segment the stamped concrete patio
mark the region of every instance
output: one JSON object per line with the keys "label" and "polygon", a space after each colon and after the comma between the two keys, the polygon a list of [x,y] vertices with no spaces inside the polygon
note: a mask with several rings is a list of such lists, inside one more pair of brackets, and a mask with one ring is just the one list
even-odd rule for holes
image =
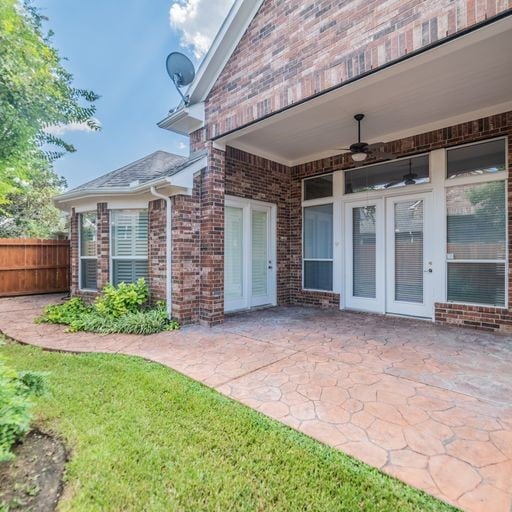
{"label": "stamped concrete patio", "polygon": [[433,325],[425,322],[352,313],[293,307],[276,308],[228,317],[223,326],[210,329],[197,326],[146,337],[125,335],[103,336],[85,333],[67,334],[58,326],[33,324],[44,304],[60,300],[58,296],[0,299],[0,330],[13,339],[51,349],[74,351],[91,351],[137,355],[159,362],[202,382],[243,403],[461,508],[469,511],[510,512],[512,500],[512,337]]}

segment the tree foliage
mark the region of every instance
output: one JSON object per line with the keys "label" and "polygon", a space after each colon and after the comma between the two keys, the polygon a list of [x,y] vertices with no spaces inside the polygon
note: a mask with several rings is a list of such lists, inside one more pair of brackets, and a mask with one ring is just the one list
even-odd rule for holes
{"label": "tree foliage", "polygon": [[52,162],[67,152],[74,152],[76,148],[52,132],[51,127],[67,125],[73,123],[86,124],[92,131],[101,128],[94,117],[97,95],[92,91],[73,87],[73,76],[62,65],[62,59],[51,43],[52,32],[45,33],[43,25],[47,21],[28,0],[0,0],[0,204],[4,205],[0,220],[5,221],[5,215],[17,209],[9,205],[23,197],[31,207],[42,199],[40,193],[35,200],[35,189],[45,184],[43,196],[62,185],[52,168]]}

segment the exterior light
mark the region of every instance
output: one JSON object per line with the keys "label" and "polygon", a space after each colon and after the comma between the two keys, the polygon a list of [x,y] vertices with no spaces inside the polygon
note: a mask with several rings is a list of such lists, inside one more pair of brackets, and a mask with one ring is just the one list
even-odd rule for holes
{"label": "exterior light", "polygon": [[367,159],[367,153],[365,152],[355,152],[357,153],[352,153],[351,158],[352,156],[353,161],[357,162],[361,162]]}

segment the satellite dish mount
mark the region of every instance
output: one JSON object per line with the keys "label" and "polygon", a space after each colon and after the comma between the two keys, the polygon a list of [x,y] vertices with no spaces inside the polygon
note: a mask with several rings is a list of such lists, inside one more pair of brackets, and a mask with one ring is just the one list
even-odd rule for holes
{"label": "satellite dish mount", "polygon": [[195,77],[195,69],[193,64],[190,59],[180,52],[171,52],[166,59],[166,67],[168,73],[183,101],[186,107],[189,104],[190,100],[188,95],[184,95],[181,88],[191,84]]}

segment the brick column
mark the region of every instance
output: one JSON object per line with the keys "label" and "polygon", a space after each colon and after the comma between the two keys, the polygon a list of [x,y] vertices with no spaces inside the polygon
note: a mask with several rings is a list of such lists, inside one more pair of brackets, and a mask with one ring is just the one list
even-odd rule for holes
{"label": "brick column", "polygon": [[166,300],[166,277],[167,273],[166,268],[167,249],[166,244],[167,229],[166,224],[166,202],[162,199],[150,201],[148,207],[148,284],[150,295],[152,301]]}
{"label": "brick column", "polygon": [[70,254],[71,262],[70,260],[71,269],[70,292],[72,296],[76,295],[79,290],[79,284],[78,280],[79,272],[78,235],[78,230],[79,214],[76,213],[74,207],[71,211],[70,220]]}
{"label": "brick column", "polygon": [[201,194],[201,202],[200,249],[201,253],[200,266],[200,275],[201,283],[199,307],[199,318],[201,323],[212,326],[223,322],[224,318],[224,205],[225,183],[225,152],[215,149],[210,141],[207,145],[208,153],[208,166],[202,173]]}
{"label": "brick column", "polygon": [[199,306],[201,285],[200,278],[200,216],[201,212],[200,203],[201,181],[201,171],[194,176],[193,192],[191,196],[179,195],[172,197],[172,283],[173,293],[172,316],[182,325],[199,322]]}
{"label": "brick column", "polygon": [[110,254],[109,239],[109,231],[110,227],[109,218],[109,211],[106,203],[98,203],[97,207],[97,286],[99,292],[109,281],[109,267],[110,263],[109,258]]}

